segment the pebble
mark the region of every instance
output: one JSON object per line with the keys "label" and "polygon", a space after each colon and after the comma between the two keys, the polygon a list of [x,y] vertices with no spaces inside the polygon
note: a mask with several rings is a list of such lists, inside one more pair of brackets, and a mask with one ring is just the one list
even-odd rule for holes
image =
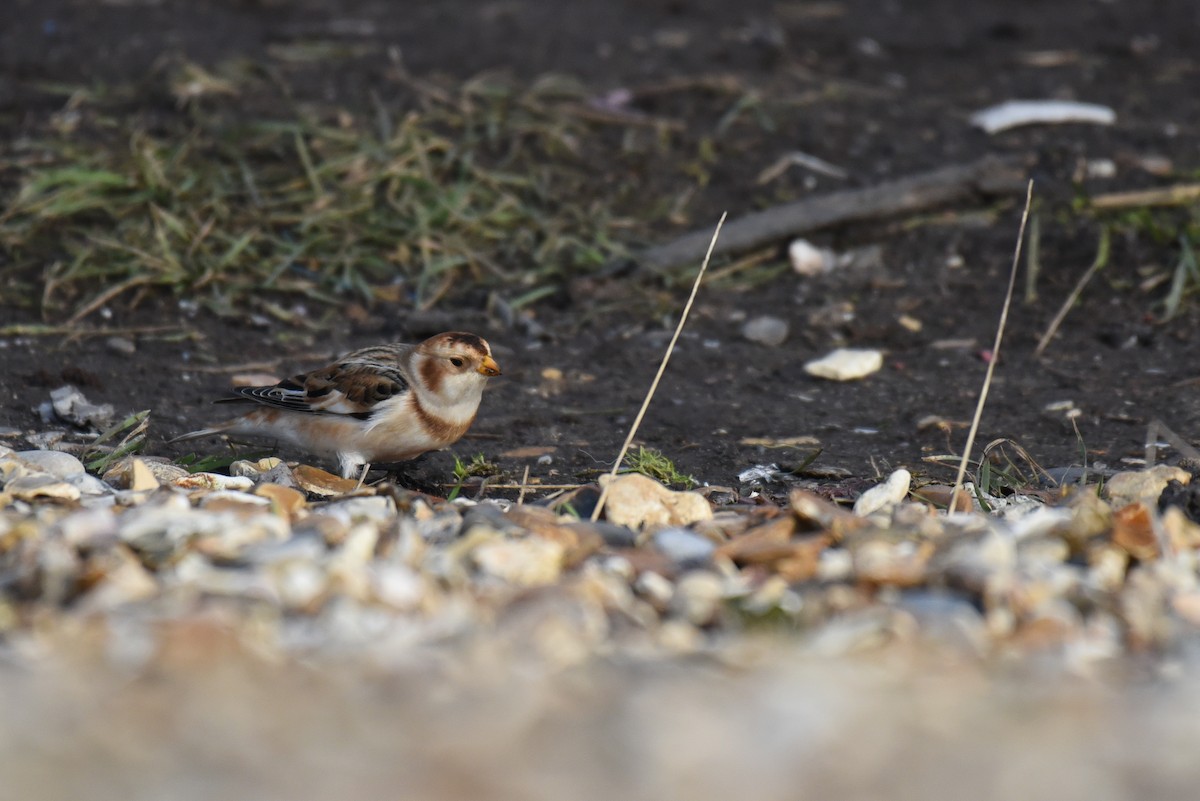
{"label": "pebble", "polygon": [[137,346],[133,340],[123,337],[115,337],[110,337],[105,340],[105,346],[112,352],[124,356],[131,356],[135,354],[137,350]]}
{"label": "pebble", "polygon": [[[706,653],[725,659],[750,625],[782,623],[791,638],[798,629],[813,653],[844,654],[896,646],[960,649],[975,659],[1038,657],[1081,671],[1131,650],[1145,655],[1179,653],[1200,626],[1200,527],[1177,505],[1159,512],[1153,493],[1179,474],[1172,470],[1132,471],[1105,500],[1092,491],[1011,497],[1002,511],[950,514],[906,500],[911,477],[901,469],[860,498],[853,512],[809,490],[794,489],[785,505],[734,503],[716,513],[700,493],[676,493],[641,475],[622,476],[611,488],[608,521],[596,524],[544,507],[485,501],[460,504],[400,491],[321,495],[262,480],[287,465],[274,460],[243,464],[234,476],[176,474],[177,467],[145,455],[124,459],[106,474],[120,491],[82,471],[77,459],[0,450],[0,632],[15,643],[36,632],[94,624],[123,648],[131,620],[154,620],[155,631],[212,614],[266,654],[341,654],[354,647],[385,661],[484,631],[497,631],[504,647],[561,666],[605,655]],[[322,471],[298,469],[300,475],[345,481]]]}
{"label": "pebble", "polygon": [[854,507],[854,514],[864,517],[876,514],[889,512],[907,497],[911,484],[911,473],[903,467],[893,472],[885,482],[866,491],[856,500]]}
{"label": "pebble", "polygon": [[555,583],[560,576],[563,564],[564,548],[559,543],[534,537],[521,540],[508,540],[498,539],[483,543],[473,550],[472,557],[475,564],[483,574],[497,578],[515,586],[526,587],[546,586]]}
{"label": "pebble", "polygon": [[702,536],[683,528],[668,528],[657,531],[651,538],[654,547],[678,565],[699,565],[709,561],[716,550],[714,543]]}
{"label": "pebble", "polygon": [[787,340],[790,330],[788,322],[778,317],[763,315],[748,320],[742,327],[742,336],[747,340],[771,347],[777,347],[781,345]]}
{"label": "pebble", "polygon": [[883,364],[883,355],[881,351],[870,349],[836,349],[820,359],[805,362],[804,369],[809,375],[830,380],[843,381],[858,380],[880,370]]}
{"label": "pebble", "polygon": [[832,270],[836,263],[836,256],[832,251],[818,247],[805,239],[795,239],[788,245],[788,252],[789,260],[793,269],[797,274],[810,277],[817,276]]}
{"label": "pebble", "polygon": [[1153,468],[1137,471],[1128,471],[1116,473],[1105,482],[1104,491],[1106,499],[1116,508],[1140,501],[1154,506],[1170,480],[1174,480],[1186,485],[1190,482],[1191,474],[1178,467],[1167,465],[1160,465]]}
{"label": "pebble", "polygon": [[49,450],[18,451],[15,456],[27,465],[35,469],[61,479],[67,479],[86,472],[84,465],[78,458],[65,452]]}
{"label": "pebble", "polygon": [[705,571],[693,571],[684,575],[676,582],[673,594],[668,608],[669,612],[682,618],[695,626],[705,626],[713,623],[724,600],[724,583],[720,577],[713,573]]}
{"label": "pebble", "polygon": [[29,474],[7,481],[4,486],[4,494],[8,495],[17,500],[30,502],[43,499],[61,501],[78,501],[82,494],[80,489],[73,485],[48,474]]}
{"label": "pebble", "polygon": [[648,526],[687,526],[703,520],[711,520],[713,515],[712,508],[708,501],[699,493],[686,491],[672,491],[649,477],[639,474],[620,475],[609,483],[608,476],[602,478],[601,483],[609,488],[604,513],[608,522],[634,529],[641,529]]}
{"label": "pebble", "polygon": [[57,418],[77,426],[102,428],[111,422],[116,413],[111,404],[92,404],[77,387],[67,385],[51,391],[50,407]]}

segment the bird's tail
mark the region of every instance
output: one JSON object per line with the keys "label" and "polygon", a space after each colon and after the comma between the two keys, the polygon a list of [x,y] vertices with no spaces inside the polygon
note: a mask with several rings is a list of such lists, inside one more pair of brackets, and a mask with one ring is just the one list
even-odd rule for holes
{"label": "bird's tail", "polygon": [[166,441],[166,444],[172,444],[189,441],[206,437],[228,433],[234,428],[234,421],[217,425],[207,428],[186,433]]}

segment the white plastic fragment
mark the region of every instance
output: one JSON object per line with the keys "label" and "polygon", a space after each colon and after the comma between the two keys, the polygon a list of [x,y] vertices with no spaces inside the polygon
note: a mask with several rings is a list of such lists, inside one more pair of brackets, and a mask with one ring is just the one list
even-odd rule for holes
{"label": "white plastic fragment", "polygon": [[840,381],[844,381],[860,379],[881,369],[883,362],[883,355],[881,351],[870,349],[837,349],[823,357],[805,364],[804,368],[807,373],[816,377]]}
{"label": "white plastic fragment", "polygon": [[1087,123],[1105,125],[1115,124],[1116,112],[1108,106],[1072,101],[1048,100],[1028,100],[1024,101],[1009,101],[975,112],[970,118],[971,124],[991,134],[1021,126],[1033,124]]}

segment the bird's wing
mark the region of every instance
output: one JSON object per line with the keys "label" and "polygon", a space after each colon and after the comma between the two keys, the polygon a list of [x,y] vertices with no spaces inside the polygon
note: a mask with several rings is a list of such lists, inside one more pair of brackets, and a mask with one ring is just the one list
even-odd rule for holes
{"label": "bird's wing", "polygon": [[297,375],[271,386],[245,387],[235,390],[239,397],[231,400],[248,400],[296,412],[347,415],[365,419],[371,415],[379,405],[410,392],[410,380],[403,365],[410,346],[389,345],[364,349],[348,354],[334,363],[310,372]]}

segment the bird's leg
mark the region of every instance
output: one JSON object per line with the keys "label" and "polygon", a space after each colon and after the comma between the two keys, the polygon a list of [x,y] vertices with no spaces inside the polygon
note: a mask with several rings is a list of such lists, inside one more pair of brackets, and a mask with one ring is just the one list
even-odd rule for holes
{"label": "bird's leg", "polygon": [[368,473],[371,467],[371,463],[364,463],[362,467],[357,486],[356,485],[355,491],[361,489],[364,483]]}

